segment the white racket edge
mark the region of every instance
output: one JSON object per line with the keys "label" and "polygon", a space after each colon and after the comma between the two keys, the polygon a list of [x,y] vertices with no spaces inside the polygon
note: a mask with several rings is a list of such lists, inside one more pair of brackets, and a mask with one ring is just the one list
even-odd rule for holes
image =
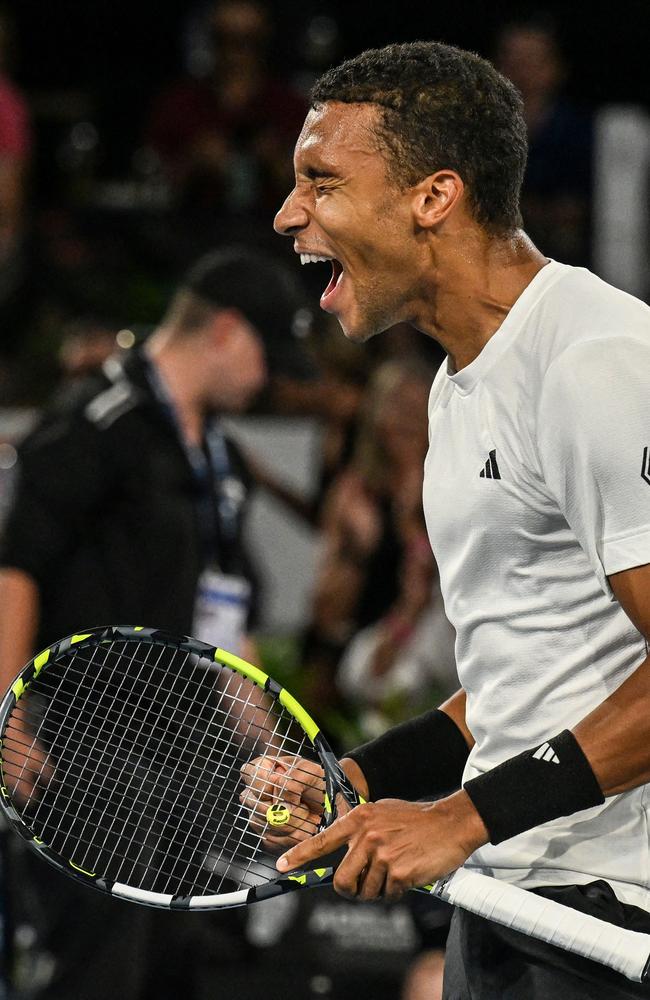
{"label": "white racket edge", "polygon": [[650,958],[650,935],[625,929],[502,881],[476,872],[461,868],[447,878],[436,883],[431,890],[438,898],[530,936],[608,966],[634,981],[641,983]]}

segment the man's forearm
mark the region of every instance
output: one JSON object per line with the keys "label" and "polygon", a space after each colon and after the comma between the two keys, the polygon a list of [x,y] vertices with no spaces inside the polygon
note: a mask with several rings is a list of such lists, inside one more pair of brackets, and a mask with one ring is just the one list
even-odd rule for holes
{"label": "man's forearm", "polygon": [[39,592],[37,584],[29,574],[15,568],[2,568],[0,572],[0,688],[3,693],[9,686],[16,674],[33,655],[37,631],[40,606]]}
{"label": "man's forearm", "polygon": [[[595,709],[573,728],[573,732],[592,768],[604,795],[610,796],[650,782],[650,656],[648,656],[630,676]],[[617,600],[633,623],[650,645],[650,565],[645,565],[610,576],[609,582]]]}
{"label": "man's forearm", "polygon": [[592,768],[604,795],[608,797],[650,782],[650,656],[648,656],[631,676],[599,706],[574,727],[573,732]]}
{"label": "man's forearm", "polygon": [[[650,782],[650,655],[622,684],[569,731],[548,735],[544,749],[532,747],[469,781],[464,786],[489,831],[491,843],[498,843],[541,824],[603,803],[605,798]],[[650,638],[650,563],[610,576],[609,581],[615,596],[631,621],[648,642]],[[559,766],[555,771],[552,786],[546,788],[544,796],[539,796],[539,765],[549,752]]]}
{"label": "man's forearm", "polygon": [[456,725],[463,735],[469,750],[473,748],[475,741],[467,725],[466,718],[466,694],[465,689],[461,688],[452,695],[452,696],[439,706],[441,711],[448,715]]}

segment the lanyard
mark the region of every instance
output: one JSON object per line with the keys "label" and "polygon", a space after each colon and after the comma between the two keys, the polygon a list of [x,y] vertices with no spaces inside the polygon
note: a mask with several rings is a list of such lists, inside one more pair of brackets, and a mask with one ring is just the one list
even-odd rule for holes
{"label": "lanyard", "polygon": [[211,417],[206,420],[204,431],[204,447],[189,444],[183,435],[174,402],[154,363],[143,354],[146,376],[153,393],[169,424],[173,427],[178,441],[186,456],[196,488],[198,521],[207,562],[218,562],[220,543],[229,548],[234,543],[237,534],[238,516],[242,498],[239,480],[233,476],[225,438],[217,420]]}

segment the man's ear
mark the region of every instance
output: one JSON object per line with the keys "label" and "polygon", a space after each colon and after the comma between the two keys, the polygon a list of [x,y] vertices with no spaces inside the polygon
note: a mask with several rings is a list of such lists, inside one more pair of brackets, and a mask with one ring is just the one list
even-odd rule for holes
{"label": "man's ear", "polygon": [[421,229],[432,229],[438,226],[464,201],[465,187],[461,178],[456,172],[449,170],[441,170],[426,177],[413,188],[412,197],[412,209],[415,221]]}

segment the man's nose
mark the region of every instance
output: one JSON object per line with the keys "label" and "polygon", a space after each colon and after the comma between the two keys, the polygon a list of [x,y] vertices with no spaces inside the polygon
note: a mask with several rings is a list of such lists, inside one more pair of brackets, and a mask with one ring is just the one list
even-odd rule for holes
{"label": "man's nose", "polygon": [[308,215],[297,194],[297,189],[294,189],[288,196],[275,218],[274,223],[274,229],[278,234],[288,236],[295,235],[296,232],[306,227],[308,223]]}

